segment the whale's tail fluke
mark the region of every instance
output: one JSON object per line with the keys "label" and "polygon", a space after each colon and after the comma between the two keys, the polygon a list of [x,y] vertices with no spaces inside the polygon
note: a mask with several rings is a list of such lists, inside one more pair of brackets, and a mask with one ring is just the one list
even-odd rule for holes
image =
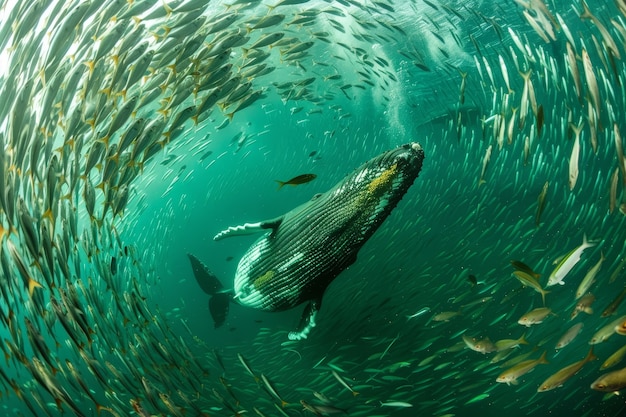
{"label": "whale's tail fluke", "polygon": [[208,267],[195,256],[188,253],[194,275],[201,289],[210,296],[209,303],[209,309],[216,328],[224,324],[229,310],[229,304],[232,298],[232,294],[230,290],[225,289],[218,279],[208,268]]}

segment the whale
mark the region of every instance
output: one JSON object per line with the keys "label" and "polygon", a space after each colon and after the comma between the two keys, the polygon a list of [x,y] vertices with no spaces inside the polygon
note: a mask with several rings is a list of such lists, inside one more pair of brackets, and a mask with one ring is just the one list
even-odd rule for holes
{"label": "whale", "polygon": [[316,323],[316,316],[321,307],[324,294],[329,284],[356,260],[358,252],[392,212],[418,177],[424,160],[424,152],[420,143],[412,142],[384,152],[364,163],[325,193],[316,194],[307,202],[276,218],[229,227],[213,236],[215,241],[255,233],[264,233],[249,248],[239,260],[231,288],[225,287],[203,262],[192,254],[188,254],[194,275],[201,289],[209,296],[209,309],[216,328],[226,321],[230,303],[234,302],[247,307],[271,312],[288,310],[306,303],[298,328],[288,333],[288,338],[292,340],[306,339]]}

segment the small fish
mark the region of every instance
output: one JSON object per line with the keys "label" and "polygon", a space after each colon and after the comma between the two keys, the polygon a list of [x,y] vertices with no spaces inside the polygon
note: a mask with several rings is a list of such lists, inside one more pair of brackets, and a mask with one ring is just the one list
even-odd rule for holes
{"label": "small fish", "polygon": [[314,390],[313,394],[318,400],[325,404],[331,404],[331,401],[325,394],[315,391]]}
{"label": "small fish", "polygon": [[601,328],[594,334],[589,342],[592,345],[601,343],[605,341],[615,333],[615,327],[621,324],[626,319],[626,315],[619,318],[606,325]]}
{"label": "small fish", "polygon": [[390,401],[388,402],[382,402],[380,403],[381,407],[389,407],[402,408],[406,408],[413,407],[413,405],[407,402],[397,401]]}
{"label": "small fish", "polygon": [[614,366],[621,361],[626,354],[626,345],[625,345],[619,349],[607,358],[601,366],[600,369],[603,370],[611,367]]}
{"label": "small fish", "polygon": [[290,185],[294,186],[304,184],[310,182],[316,178],[318,176],[315,174],[303,174],[292,178],[286,181],[274,180],[279,184],[278,189],[280,189],[285,185]]}
{"label": "small fish", "polygon": [[522,344],[528,344],[528,342],[525,338],[525,334],[524,334],[518,339],[503,339],[495,342],[495,346],[496,346],[498,352],[505,351],[506,351],[515,347],[517,347]]}
{"label": "small fish", "polygon": [[567,49],[567,58],[571,74],[574,81],[575,88],[577,93],[577,97],[581,98],[581,90],[582,92],[580,73],[577,65],[576,56],[575,52],[569,40],[566,45]]}
{"label": "small fish", "polygon": [[360,393],[354,390],[353,390],[351,386],[333,369],[331,372],[332,374],[339,383],[347,389],[354,395],[352,396],[356,396]]}
{"label": "small fish", "polygon": [[238,358],[241,363],[246,371],[250,374],[258,385],[259,379],[254,372],[250,366],[247,361],[243,356],[242,354],[238,353],[237,354]]}
{"label": "small fish", "polygon": [[571,153],[569,163],[569,186],[570,190],[573,190],[576,184],[579,173],[579,166],[580,144],[580,135],[582,131],[582,124],[577,126],[571,125],[572,129],[574,129],[575,135],[574,144]]}
{"label": "small fish", "polygon": [[507,67],[502,56],[500,54],[498,57],[502,75],[509,94],[510,94],[514,91],[510,88],[510,84]]}
{"label": "small fish", "polygon": [[312,412],[317,415],[330,414],[336,414],[340,413],[347,414],[347,410],[343,409],[327,404],[322,405],[316,404],[311,404],[303,400],[299,400],[304,409]]}
{"label": "small fish", "polygon": [[526,134],[524,141],[524,146],[523,150],[524,156],[524,165],[525,167],[528,163],[530,156],[530,150],[531,146],[530,141],[530,137]]}
{"label": "small fish", "polygon": [[522,271],[530,275],[537,281],[540,277],[542,275],[536,272],[529,266],[523,262],[522,261],[514,260],[510,260],[511,265],[518,271]]}
{"label": "small fish", "polygon": [[202,162],[211,155],[213,154],[213,151],[211,149],[200,156],[199,161]]}
{"label": "small fish", "polygon": [[530,311],[522,316],[518,321],[518,323],[527,327],[530,327],[535,324],[541,324],[548,315],[553,314],[550,308],[545,307],[541,307]]}
{"label": "small fish", "polygon": [[615,168],[615,169],[611,177],[610,189],[609,194],[609,213],[612,214],[617,206],[617,189],[619,177],[619,168]]}
{"label": "small fish", "polygon": [[465,100],[465,96],[466,82],[467,72],[465,72],[459,71],[462,78],[460,89],[459,100],[460,104],[464,104]]}
{"label": "small fish", "polygon": [[318,416],[322,416],[322,414],[314,405],[310,404],[304,400],[300,400],[300,402],[303,407],[303,409],[311,412],[317,415]]}
{"label": "small fish", "polygon": [[595,277],[596,277],[605,258],[601,251],[601,256],[599,261],[589,270],[581,282],[576,292],[576,301],[585,294],[586,294],[591,286],[595,281]]}
{"label": "small fish", "polygon": [[496,346],[489,338],[485,338],[480,340],[476,340],[476,339],[463,334],[462,337],[467,347],[477,352],[484,354],[493,352],[497,350]]}
{"label": "small fish", "polygon": [[439,322],[447,322],[451,319],[460,315],[461,315],[461,311],[448,311],[440,313],[439,313],[432,317],[432,321]]}
{"label": "small fish", "polygon": [[607,317],[615,313],[615,312],[619,306],[622,302],[626,295],[626,287],[623,288],[623,289],[611,303],[605,309],[601,315],[601,317]]}
{"label": "small fish", "polygon": [[482,168],[481,173],[478,184],[479,187],[487,181],[484,178],[492,153],[492,145],[490,145],[487,149],[483,158],[482,164]]}
{"label": "small fish", "polygon": [[175,155],[168,155],[160,164],[165,166],[167,165],[177,158],[177,156]]}
{"label": "small fish", "polygon": [[615,392],[620,390],[626,387],[626,368],[625,368],[602,375],[591,384],[591,388],[598,391],[609,392]]}
{"label": "small fish", "polygon": [[579,300],[576,305],[573,311],[572,311],[570,320],[574,319],[580,312],[584,312],[587,314],[593,314],[593,310],[590,305],[595,301],[595,297],[592,293],[588,293]]}
{"label": "small fish", "polygon": [[440,10],[439,9],[435,4],[427,0],[423,0],[424,2],[425,3],[436,11]]}
{"label": "small fish", "polygon": [[559,387],[581,370],[584,365],[588,362],[598,358],[593,353],[593,347],[592,347],[585,358],[561,369],[549,377],[541,384],[537,390],[537,392],[545,392]]}
{"label": "small fish", "polygon": [[544,352],[539,359],[535,359],[523,361],[504,371],[497,377],[496,381],[500,383],[505,383],[508,385],[512,384],[517,385],[518,381],[517,382],[518,378],[529,372],[534,369],[537,365],[542,364],[548,364],[546,357],[547,350]]}
{"label": "small fish", "polygon": [[112,256],[110,264],[111,275],[115,275],[117,271],[117,260],[115,256]]}
{"label": "small fish", "polygon": [[618,168],[621,174],[623,179],[626,178],[626,160],[624,156],[624,152],[622,142],[622,140],[618,124],[614,122],[613,129],[613,134],[617,160],[618,164]]}
{"label": "small fish", "polygon": [[545,295],[550,292],[543,289],[537,280],[531,275],[521,270],[517,270],[512,273],[525,287],[530,287],[541,294],[544,306],[545,304]]}
{"label": "small fish", "polygon": [[542,130],[542,129],[544,122],[544,110],[543,105],[539,105],[538,109],[537,118],[537,137],[540,137]]}
{"label": "small fish", "polygon": [[252,25],[246,28],[248,33],[256,29],[266,28],[277,25],[285,19],[285,15],[281,14],[276,14],[274,15],[268,15],[263,17],[259,19]]}
{"label": "small fish", "polygon": [[462,304],[461,309],[459,311],[459,314],[462,309],[465,309],[478,305],[486,303],[492,300],[494,298],[491,296],[486,296],[488,297],[483,297],[475,300],[466,304]]}
{"label": "small fish", "polygon": [[599,89],[596,77],[593,69],[593,65],[587,51],[583,47],[582,52],[582,58],[585,77],[593,106],[595,113],[596,117],[600,117],[600,105],[601,105]]}
{"label": "small fish", "polygon": [[409,319],[417,317],[422,315],[428,312],[430,312],[431,309],[428,307],[424,307],[417,312],[411,315],[407,315],[407,319]]}
{"label": "small fish", "polygon": [[273,44],[273,43],[277,42],[283,38],[285,34],[282,32],[275,32],[270,34],[266,34],[262,36],[253,44],[246,48],[246,50],[252,50],[256,49]]}
{"label": "small fish", "polygon": [[[250,93],[241,99],[237,103],[235,107],[233,104],[234,110],[229,112],[225,114],[228,120],[232,121],[234,114],[246,108],[247,108],[259,99],[265,97],[264,90],[255,90]],[[224,109],[228,107],[229,106],[224,106]]]}
{"label": "small fish", "polygon": [[556,350],[562,349],[573,341],[576,336],[580,333],[583,327],[583,323],[581,322],[574,325],[567,330],[561,337],[558,341],[555,347]]}
{"label": "small fish", "polygon": [[582,1],[583,11],[580,15],[580,19],[590,19],[598,29],[600,32],[604,42],[603,43],[609,53],[621,60],[620,52],[614,40],[611,36],[609,32],[603,24],[592,14],[585,1]]}
{"label": "small fish", "polygon": [[[622,272],[624,272],[626,265],[626,257],[623,257],[617,267],[614,270],[611,275],[609,279],[609,283],[613,283],[618,277]],[[626,214],[626,210],[622,210],[625,205],[623,202],[620,206],[620,211],[624,214]]]}
{"label": "small fish", "polygon": [[526,116],[528,112],[529,98],[529,90],[530,78],[532,71],[530,70],[524,73],[520,71],[520,75],[523,77],[524,84],[522,92],[520,106],[518,127],[521,129],[524,125]]}
{"label": "small fish", "polygon": [[235,404],[238,406],[240,403],[240,401],[235,394],[232,389],[232,385],[222,376],[220,376],[219,379],[221,383],[231,397],[231,398],[235,400]]}
{"label": "small fish", "polygon": [[565,255],[560,261],[550,276],[546,286],[551,286],[557,284],[563,285],[564,284],[563,280],[578,262],[584,250],[595,245],[595,243],[589,243],[587,240],[586,235],[584,235],[582,244]]}
{"label": "small fish", "polygon": [[543,187],[541,192],[538,197],[537,202],[537,209],[535,217],[535,223],[538,228],[540,224],[540,222],[541,216],[545,208],[546,198],[549,185],[549,181],[546,181]]}
{"label": "small fish", "polygon": [[288,404],[290,404],[288,402],[282,399],[282,398],[274,387],[264,374],[261,374],[261,378],[264,384],[264,385],[269,393],[281,402],[281,406],[284,407]]}
{"label": "small fish", "polygon": [[30,297],[32,297],[35,288],[43,288],[41,284],[33,279],[31,275],[28,271],[26,264],[22,259],[17,248],[14,245],[12,241],[7,239],[7,245],[9,249],[9,252],[23,279],[24,284],[28,291]]}
{"label": "small fish", "polygon": [[150,414],[143,409],[138,401],[131,399],[130,402],[134,410],[139,416],[144,417],[150,417]]}
{"label": "small fish", "polygon": [[491,395],[487,393],[483,393],[476,396],[466,402],[465,405],[467,405],[481,401],[489,397]]}

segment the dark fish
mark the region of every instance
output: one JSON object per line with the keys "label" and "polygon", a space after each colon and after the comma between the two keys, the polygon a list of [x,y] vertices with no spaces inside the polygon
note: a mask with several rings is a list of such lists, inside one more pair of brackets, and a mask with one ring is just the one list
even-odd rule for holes
{"label": "dark fish", "polygon": [[440,10],[439,9],[435,4],[427,0],[423,0],[424,2],[425,3],[436,11]]}
{"label": "dark fish", "polygon": [[607,317],[614,314],[615,312],[626,296],[626,287],[624,287],[624,288],[617,296],[605,309],[601,315],[601,317]]}
{"label": "dark fish", "polygon": [[537,136],[538,138],[541,134],[542,129],[544,121],[544,112],[543,105],[540,105],[538,109],[537,120]]}
{"label": "dark fish", "polygon": [[524,263],[520,261],[514,260],[510,260],[511,265],[517,270],[520,271],[524,272],[528,274],[534,278],[538,280],[541,275],[541,274],[535,272],[531,267]]}
{"label": "dark fish", "polygon": [[226,372],[226,369],[222,358],[218,351],[215,349],[213,349],[213,353],[216,360],[224,372]]}
{"label": "dark fish", "polygon": [[115,275],[117,271],[117,260],[115,256],[112,256],[110,264],[110,268],[112,275]]}
{"label": "dark fish", "polygon": [[340,413],[347,414],[347,410],[335,407],[331,405],[323,405],[307,403],[304,399],[299,401],[306,411],[307,410],[319,416],[326,414],[326,415],[331,414],[336,414]]}
{"label": "dark fish", "polygon": [[227,258],[226,256],[226,261],[228,262],[233,260],[233,256],[228,256]]}
{"label": "dark fish", "polygon": [[214,151],[210,150],[204,153],[204,154],[200,156],[200,162],[204,161],[206,158],[210,156],[213,152]]}
{"label": "dark fish", "polygon": [[471,274],[470,274],[467,279],[469,283],[473,286],[477,285],[477,279],[475,275]]}
{"label": "dark fish", "polygon": [[175,159],[178,157],[175,155],[169,155],[159,164],[163,165],[167,165]]}
{"label": "dark fish", "polygon": [[538,195],[538,200],[537,209],[535,217],[535,223],[537,227],[541,224],[540,223],[541,216],[545,208],[547,192],[548,191],[549,183],[550,182],[546,181],[539,196]]}
{"label": "dark fish", "polygon": [[278,189],[282,188],[285,185],[290,185],[294,186],[307,183],[315,179],[318,176],[315,174],[302,174],[283,182],[284,181],[274,180],[279,183],[279,185]]}
{"label": "dark fish", "polygon": [[317,151],[312,151],[311,153],[310,151],[309,157],[315,157],[313,156],[317,155]]}

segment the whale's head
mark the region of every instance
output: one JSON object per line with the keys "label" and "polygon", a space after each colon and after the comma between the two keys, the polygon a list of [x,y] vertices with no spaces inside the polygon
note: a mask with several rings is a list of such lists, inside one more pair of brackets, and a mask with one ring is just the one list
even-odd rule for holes
{"label": "whale's head", "polygon": [[380,197],[386,195],[390,197],[394,195],[401,198],[413,183],[419,174],[421,170],[424,157],[424,151],[419,143],[413,142],[401,146],[392,150],[386,152],[367,162],[358,169],[354,178],[356,185],[365,185],[368,193],[375,197]]}
{"label": "whale's head", "polygon": [[424,151],[419,143],[413,142],[401,146],[381,154],[362,165],[327,193],[330,200],[334,200],[332,205],[335,210],[340,210],[346,214],[343,218],[354,226],[358,226],[364,238],[368,238],[391,212],[406,193],[421,171],[424,155]]}

